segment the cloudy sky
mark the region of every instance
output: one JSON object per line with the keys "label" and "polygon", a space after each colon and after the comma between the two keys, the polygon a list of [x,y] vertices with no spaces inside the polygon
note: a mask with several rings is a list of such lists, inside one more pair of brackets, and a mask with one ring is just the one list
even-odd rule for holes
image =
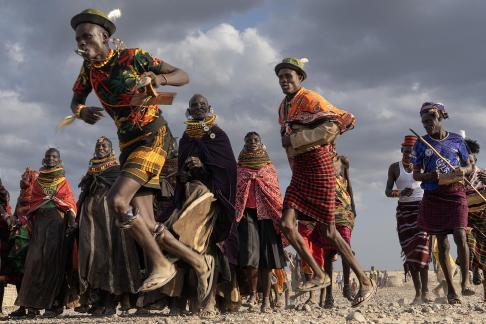
{"label": "cloudy sky", "polygon": [[[338,151],[350,158],[352,181],[356,195],[358,218],[353,237],[353,246],[362,264],[397,269],[401,267],[400,249],[395,228],[395,200],[383,197],[388,166],[400,158],[400,142],[410,127],[424,133],[418,118],[419,105],[427,100],[444,102],[451,118],[445,124],[451,131],[466,130],[469,136],[484,142],[486,126],[484,62],[486,55],[485,21],[486,3],[482,1],[432,0],[428,1],[346,0],[309,1],[217,0],[72,1],[56,0],[34,1],[0,1],[0,65],[0,176],[15,201],[18,194],[20,176],[27,165],[38,169],[45,150],[52,145],[60,149],[68,177],[75,186],[85,171],[97,138],[103,134],[116,141],[114,124],[108,117],[93,127],[78,121],[63,131],[56,131],[56,124],[70,112],[71,87],[79,71],[82,59],[72,51],[76,47],[69,21],[73,15],[88,7],[97,7],[106,11],[120,7],[124,16],[118,20],[116,37],[122,38],[128,47],[141,47],[166,61],[187,71],[191,79],[190,85],[174,90],[179,92],[174,105],[163,107],[164,114],[176,136],[182,135],[185,108],[191,95],[196,92],[206,95],[218,116],[220,125],[229,135],[236,155],[241,150],[244,133],[251,130],[259,131],[278,169],[282,188],[286,187],[290,178],[290,170],[278,140],[277,107],[282,97],[273,69],[278,60],[289,56],[309,58],[305,86],[318,91],[335,105],[351,112],[357,117],[357,127],[337,140]],[[98,106],[98,102],[92,94],[87,102]]]}

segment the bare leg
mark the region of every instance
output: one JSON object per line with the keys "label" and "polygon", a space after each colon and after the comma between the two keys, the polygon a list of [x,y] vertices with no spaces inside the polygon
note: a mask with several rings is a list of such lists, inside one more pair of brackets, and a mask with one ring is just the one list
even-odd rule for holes
{"label": "bare leg", "polygon": [[[271,284],[272,269],[260,269],[261,276],[262,280],[263,298],[263,299],[261,307],[261,312],[268,312],[270,309],[270,302],[269,298],[270,294]],[[277,293],[278,295],[278,290]]]}
{"label": "bare leg", "polygon": [[[372,288],[371,282],[362,269],[352,251],[348,243],[342,238],[340,234],[336,229],[335,224],[327,225],[329,224],[324,224],[326,227],[325,235],[327,240],[329,240],[336,248],[345,262],[347,262],[357,277],[357,278],[360,283],[360,287],[357,295],[358,299],[367,294]],[[357,303],[360,300],[356,300]]]}
{"label": "bare leg", "polygon": [[248,300],[246,301],[251,310],[251,308],[255,307],[256,303],[257,294],[258,274],[258,269],[249,266],[245,268],[245,271],[247,275],[250,291],[250,295]]}
{"label": "bare leg", "polygon": [[[331,279],[331,284],[327,287],[326,288],[325,294],[321,291],[320,305],[321,307],[328,308],[332,308],[334,305],[333,290],[332,292],[333,286],[333,282]],[[334,252],[330,251],[326,253],[325,258],[324,267],[325,271],[330,278],[332,278],[333,272],[333,253]],[[324,294],[325,296],[325,301],[323,300]]]}
{"label": "bare leg", "polygon": [[447,297],[450,303],[460,303],[452,281],[452,269],[449,260],[450,245],[446,235],[437,235],[437,240],[439,252],[439,261],[446,281],[447,287]]}
{"label": "bare leg", "polygon": [[310,266],[313,271],[316,280],[321,283],[325,283],[328,279],[324,272],[319,266],[308,249],[302,237],[298,231],[297,226],[296,211],[293,209],[286,209],[283,213],[280,223],[282,231],[296,251],[305,262]]}
{"label": "bare leg", "polygon": [[349,300],[352,300],[352,296],[350,284],[350,267],[348,263],[342,258],[343,276],[343,296]]}
{"label": "bare leg", "polygon": [[421,288],[422,290],[421,281],[420,275],[418,271],[414,269],[411,269],[410,271],[412,279],[414,286],[415,292],[415,296],[413,302],[413,304],[421,303]]}
{"label": "bare leg", "polygon": [[422,300],[424,303],[428,303],[432,302],[432,300],[429,295],[428,282],[428,269],[425,269],[423,268],[419,270],[421,283],[421,288]]}
{"label": "bare leg", "polygon": [[[146,282],[152,278],[158,276],[168,276],[173,270],[173,265],[165,258],[160,249],[152,234],[154,227],[147,227],[147,221],[150,225],[150,215],[143,216],[137,217],[131,222],[131,226],[127,229],[128,233],[133,237],[142,248],[147,257],[150,262],[151,268],[151,273]],[[119,176],[112,187],[108,195],[108,201],[110,205],[122,221],[124,216],[131,211],[131,204],[133,199],[135,204],[146,212],[150,211],[153,207],[148,205],[148,200],[133,198],[141,186],[137,181],[125,176]],[[154,284],[143,285],[150,290],[158,287]],[[153,218],[153,210],[152,212],[152,220]]]}
{"label": "bare leg", "polygon": [[483,285],[483,301],[486,301],[486,280],[484,280],[482,281]]}
{"label": "bare leg", "polygon": [[468,286],[470,285],[469,278],[469,248],[467,244],[466,234],[464,229],[456,229],[453,234],[454,238],[457,248],[457,252],[460,265],[462,278],[461,285],[463,295],[474,295],[474,291]]}

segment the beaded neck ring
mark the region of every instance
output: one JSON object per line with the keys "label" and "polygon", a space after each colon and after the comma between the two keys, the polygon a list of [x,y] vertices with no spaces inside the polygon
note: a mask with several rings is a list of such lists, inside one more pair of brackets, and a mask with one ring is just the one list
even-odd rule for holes
{"label": "beaded neck ring", "polygon": [[214,114],[208,116],[202,121],[197,121],[188,119],[185,123],[186,125],[186,129],[185,131],[188,136],[192,138],[202,138],[204,134],[209,132],[209,138],[213,139],[217,136],[212,132],[210,132],[211,128],[215,123],[217,116]]}

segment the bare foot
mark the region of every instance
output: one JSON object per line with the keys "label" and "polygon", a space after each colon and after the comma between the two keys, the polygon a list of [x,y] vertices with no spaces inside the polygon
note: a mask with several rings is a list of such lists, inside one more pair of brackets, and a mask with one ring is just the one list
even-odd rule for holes
{"label": "bare foot", "polygon": [[416,295],[413,300],[411,304],[412,305],[419,305],[423,302],[422,301],[421,295]]}
{"label": "bare foot", "polygon": [[423,291],[421,297],[422,302],[425,303],[432,303],[433,301],[430,296],[429,292],[427,291]]}

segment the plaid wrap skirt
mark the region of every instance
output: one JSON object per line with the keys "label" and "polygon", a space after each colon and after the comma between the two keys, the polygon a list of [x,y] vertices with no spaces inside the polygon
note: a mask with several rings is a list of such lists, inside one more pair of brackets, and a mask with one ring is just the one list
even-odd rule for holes
{"label": "plaid wrap skirt", "polygon": [[446,186],[441,186],[437,189],[429,191],[425,191],[420,205],[418,219],[418,227],[430,234],[452,234],[454,229],[466,228],[468,221],[468,206],[465,188],[463,184],[454,184]]}
{"label": "plaid wrap skirt", "polygon": [[166,136],[167,132],[166,125],[156,131],[151,137],[150,141],[144,140],[143,145],[140,145],[130,151],[125,160],[123,157],[125,149],[121,148],[122,152],[120,159],[122,174],[133,179],[145,187],[155,189],[160,189],[159,176],[162,169],[165,163],[168,148],[170,140],[170,136]]}
{"label": "plaid wrap skirt", "polygon": [[292,178],[285,195],[283,206],[284,209],[294,209],[319,223],[331,224],[335,222],[335,202],[336,182],[335,171],[333,163],[333,154],[328,147],[320,147],[311,151],[298,155],[294,158],[292,172]]}

